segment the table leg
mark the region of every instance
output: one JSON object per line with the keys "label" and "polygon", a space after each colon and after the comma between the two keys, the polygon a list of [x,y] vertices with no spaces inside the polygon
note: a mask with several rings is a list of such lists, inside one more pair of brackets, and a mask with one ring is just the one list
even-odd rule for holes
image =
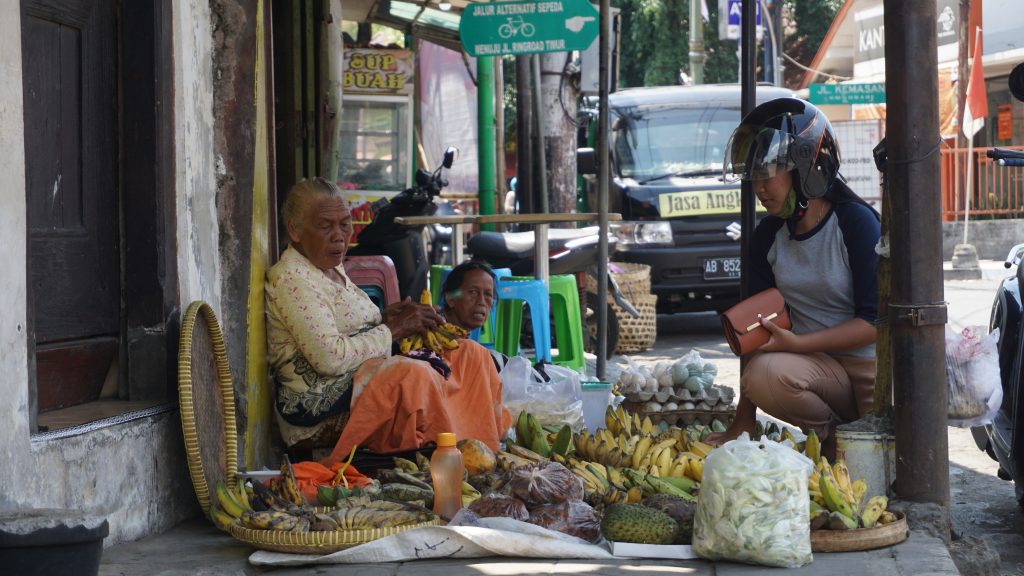
{"label": "table leg", "polygon": [[452,267],[456,266],[462,262],[463,258],[463,245],[462,231],[459,224],[452,224],[452,231],[451,247],[452,255]]}
{"label": "table leg", "polygon": [[547,283],[549,278],[549,253],[548,236],[549,224],[537,224],[534,231],[535,235],[535,265],[534,274],[535,278],[540,279]]}

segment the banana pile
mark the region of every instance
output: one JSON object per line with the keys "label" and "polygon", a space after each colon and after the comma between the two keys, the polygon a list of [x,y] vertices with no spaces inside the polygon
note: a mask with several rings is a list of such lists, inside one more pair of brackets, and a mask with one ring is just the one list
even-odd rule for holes
{"label": "banana pile", "polygon": [[534,415],[524,410],[520,412],[515,425],[515,441],[508,440],[507,443],[514,444],[526,449],[545,458],[555,455],[566,456],[572,447],[573,434],[569,425],[555,426],[542,426]]}
{"label": "banana pile", "polygon": [[[565,457],[554,453],[549,459],[564,465],[582,481],[585,494],[585,500],[593,505],[639,502],[642,498],[656,494],[669,494],[693,501],[697,499],[692,493],[700,485],[691,478],[683,476],[675,477],[661,477],[656,473],[650,474],[633,469],[580,459],[572,455]],[[506,471],[516,467],[550,461],[548,458],[514,443],[507,443],[506,450],[497,452],[496,457],[499,469]]]}
{"label": "banana pile", "polygon": [[[215,490],[217,502],[210,510],[211,519],[218,528],[227,531],[233,523],[250,529],[297,532],[330,531],[402,526],[431,521],[437,518],[427,507],[413,503],[383,499],[387,495],[362,492],[358,495],[337,499],[331,503],[333,508],[316,508],[306,503],[300,492],[290,465],[286,460],[282,465],[281,475],[270,480],[269,487],[258,481],[237,483],[233,490],[222,481],[218,482]],[[334,487],[321,487],[324,491]]]}
{"label": "banana pile", "polygon": [[[426,347],[440,356],[448,350],[456,349],[458,345],[457,340],[468,336],[469,332],[463,328],[446,321],[433,330],[420,334],[416,334],[402,339],[399,343],[400,350],[403,354]],[[419,303],[431,305],[431,295],[429,290],[423,290]]]}
{"label": "banana pile", "polygon": [[617,468],[629,468],[658,477],[688,477],[697,482],[702,480],[704,458],[714,447],[702,441],[710,432],[709,428],[702,426],[690,426],[684,429],[677,426],[669,426],[663,431],[648,417],[641,418],[635,413],[626,412],[621,405],[617,408],[607,407],[605,415],[606,427],[593,434],[583,431],[573,437],[574,453],[582,459]]}
{"label": "banana pile", "polygon": [[[416,462],[400,457],[393,457],[395,467],[391,469],[382,469],[377,471],[377,477],[380,482],[380,496],[393,501],[399,501],[432,509],[434,500],[434,491],[430,474],[429,461],[423,454],[416,452]],[[467,505],[481,496],[481,492],[464,480],[461,489],[463,505]],[[318,495],[320,502],[325,505],[331,505],[329,498],[326,496],[327,490],[322,490]]]}
{"label": "banana pile", "polygon": [[897,518],[894,513],[886,510],[888,499],[883,495],[877,495],[870,498],[865,502],[867,487],[866,482],[862,479],[851,482],[848,469],[844,462],[840,460],[831,465],[826,458],[820,456],[809,480],[811,529],[847,530],[861,528],[869,528],[894,522]]}

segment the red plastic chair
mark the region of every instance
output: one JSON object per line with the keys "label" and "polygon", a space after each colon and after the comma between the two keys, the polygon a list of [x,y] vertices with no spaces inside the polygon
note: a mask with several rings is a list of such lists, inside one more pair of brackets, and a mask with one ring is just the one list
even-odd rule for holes
{"label": "red plastic chair", "polygon": [[383,292],[385,305],[401,301],[396,269],[392,260],[388,256],[380,255],[378,256],[350,256],[345,259],[344,264],[346,273],[351,280],[360,287],[373,286],[378,288]]}

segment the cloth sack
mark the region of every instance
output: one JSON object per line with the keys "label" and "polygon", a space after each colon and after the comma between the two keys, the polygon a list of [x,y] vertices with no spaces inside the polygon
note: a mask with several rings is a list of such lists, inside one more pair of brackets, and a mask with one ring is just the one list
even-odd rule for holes
{"label": "cloth sack", "polygon": [[793,326],[783,297],[777,288],[769,288],[738,303],[722,313],[721,319],[726,338],[732,352],[738,356],[743,356],[756,350],[770,339],[771,333],[761,324],[760,319],[770,320],[776,325],[788,330]]}

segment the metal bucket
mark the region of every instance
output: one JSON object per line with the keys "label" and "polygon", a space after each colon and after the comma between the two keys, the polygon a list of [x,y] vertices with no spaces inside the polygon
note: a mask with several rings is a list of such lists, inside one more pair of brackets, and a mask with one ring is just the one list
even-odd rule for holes
{"label": "metal bucket", "polygon": [[837,446],[836,460],[844,460],[849,470],[851,480],[864,479],[868,488],[866,497],[877,495],[891,495],[891,487],[895,478],[895,437],[891,434],[874,431],[855,431],[839,428],[835,430]]}

